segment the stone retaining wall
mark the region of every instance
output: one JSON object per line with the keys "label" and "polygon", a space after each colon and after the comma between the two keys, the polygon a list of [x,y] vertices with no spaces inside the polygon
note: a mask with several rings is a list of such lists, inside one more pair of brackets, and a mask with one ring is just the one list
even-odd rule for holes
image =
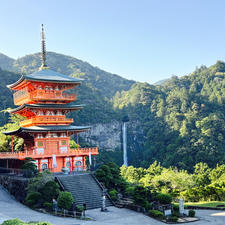
{"label": "stone retaining wall", "polygon": [[29,179],[20,177],[5,175],[0,175],[0,185],[1,185],[6,189],[7,189],[10,194],[14,196],[17,201],[24,203],[27,191],[26,192],[26,188],[28,185]]}

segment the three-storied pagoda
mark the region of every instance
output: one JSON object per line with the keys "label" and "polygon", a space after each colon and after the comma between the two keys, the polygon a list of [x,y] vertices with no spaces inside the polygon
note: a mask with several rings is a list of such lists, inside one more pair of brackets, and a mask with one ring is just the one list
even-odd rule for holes
{"label": "three-storied pagoda", "polygon": [[46,62],[45,37],[44,38],[43,24],[42,26],[42,52],[41,56],[42,60],[42,64],[39,71],[28,75],[24,75],[16,82],[7,86],[9,88],[14,91],[14,104],[20,106],[10,111],[11,113],[18,114],[23,116],[27,119],[20,122],[21,127],[17,130],[8,132],[3,132],[7,135],[14,135],[24,139],[24,151],[16,153],[5,153],[0,154],[0,159],[14,159],[23,160],[27,157],[31,157],[35,160],[39,170],[47,169],[47,168],[54,172],[60,172],[64,166],[72,170],[86,170],[85,157],[92,155],[97,155],[98,151],[97,147],[93,148],[79,148],[78,137],[77,138],[77,148],[71,150],[69,144],[70,136],[82,132],[86,131],[91,127],[83,126],[77,126],[71,125],[74,119],[66,118],[66,114],[72,111],[81,109],[82,105],[75,105],[71,103],[76,100],[76,95],[65,93],[65,91],[80,85],[81,80],[76,78],[67,76],[51,70],[47,67]]}

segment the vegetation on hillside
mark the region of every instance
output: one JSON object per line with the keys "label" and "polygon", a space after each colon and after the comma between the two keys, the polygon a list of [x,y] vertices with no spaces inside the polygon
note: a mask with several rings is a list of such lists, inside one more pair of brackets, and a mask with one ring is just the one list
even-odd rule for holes
{"label": "vegetation on hillside", "polygon": [[190,173],[185,170],[179,170],[174,167],[165,168],[155,161],[149,168],[145,169],[140,167],[136,168],[132,166],[127,167],[123,166],[120,168],[123,179],[127,182],[134,185],[140,185],[146,188],[148,188],[153,192],[158,192],[171,195],[175,199],[182,198],[186,201],[198,202],[201,201],[225,201],[225,164],[218,165],[214,168],[210,168],[206,163],[199,163],[194,166],[194,172]]}
{"label": "vegetation on hillside", "polygon": [[1,225],[51,225],[50,223],[46,222],[22,222],[21,220],[17,219],[12,219],[4,221]]}
{"label": "vegetation on hillside", "polygon": [[225,62],[218,61],[216,64],[208,68],[204,66],[195,70],[192,74],[180,78],[174,77],[165,82],[163,86],[152,86],[146,83],[137,83],[128,91],[117,93],[113,99],[114,107],[121,109],[127,113],[132,121],[139,120],[143,127],[145,134],[144,144],[141,159],[138,164],[146,167],[151,163],[157,160],[167,167],[172,165],[181,168],[191,170],[196,163],[201,162],[207,163],[210,167],[214,167],[218,163],[224,163],[225,159],[225,153],[224,149],[225,141],[225,108],[224,104],[225,100]]}
{"label": "vegetation on hillside", "polygon": [[[86,86],[98,91],[102,94],[108,98],[111,98],[117,91],[128,90],[135,81],[128,80],[121,77],[117,75],[109,73],[91,65],[88,63],[70,56],[65,56],[67,55],[60,54],[53,52],[47,52],[47,64],[52,70],[57,71],[64,74],[84,79],[84,83]],[[8,62],[6,56],[4,57],[0,55],[0,67],[7,70],[16,72],[22,74],[26,74],[34,72],[38,70],[41,64],[40,53],[35,54],[27,55],[18,59],[13,61],[13,64],[11,58],[8,58]]]}
{"label": "vegetation on hillside", "polygon": [[[188,76],[184,76],[180,78],[174,76],[170,79],[165,81],[162,85],[150,85],[146,83],[137,83],[127,80],[115,75],[110,74],[77,59],[59,54],[48,52],[48,65],[54,70],[73,76],[84,78],[84,81],[78,89],[78,103],[87,104],[82,111],[72,113],[69,116],[73,117],[77,125],[82,125],[109,122],[113,120],[120,120],[124,115],[128,115],[130,119],[128,126],[128,149],[129,163],[138,166],[147,167],[156,160],[166,167],[175,166],[179,169],[185,169],[192,172],[195,165],[200,162],[206,163],[211,167],[215,167],[217,163],[221,164],[225,162],[225,152],[223,148],[225,144],[225,63],[221,61],[210,67],[202,66]],[[24,73],[32,72],[37,70],[40,64],[40,59],[38,54],[26,56],[12,62],[12,58],[7,61],[7,57],[0,57],[0,66],[9,69],[10,65],[12,70]],[[11,92],[4,86],[17,80],[20,75],[5,71],[0,70],[0,110],[13,106]],[[8,117],[5,113],[0,113],[0,125],[6,124]],[[121,156],[121,151],[118,151],[120,155],[114,157],[116,162],[120,162],[117,158]],[[106,154],[112,155],[112,153],[104,153],[110,162],[110,158]],[[6,146],[11,144],[7,142]],[[138,131],[142,131],[139,135]]]}

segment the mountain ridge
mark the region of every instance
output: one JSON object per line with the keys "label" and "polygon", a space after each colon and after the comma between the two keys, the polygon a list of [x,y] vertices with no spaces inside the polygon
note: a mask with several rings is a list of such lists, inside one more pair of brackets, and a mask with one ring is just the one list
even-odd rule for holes
{"label": "mountain ridge", "polygon": [[[84,79],[84,83],[88,86],[94,88],[98,90],[108,98],[111,98],[117,91],[128,90],[136,81],[129,80],[118,75],[110,73],[98,68],[93,66],[87,62],[81,60],[74,57],[58,53],[52,52],[47,52],[47,64],[51,69],[66,75],[78,77]],[[17,73],[23,74],[32,73],[38,70],[41,64],[40,53],[33,53],[35,54],[30,54],[23,57],[17,59],[13,59],[3,54],[0,55],[0,67],[4,70],[11,71]],[[105,90],[105,86],[111,86],[111,89]]]}
{"label": "mountain ridge", "polygon": [[[130,163],[135,166],[140,166],[147,167],[156,160],[162,163],[165,167],[174,166],[184,169],[191,170],[196,163],[201,162],[208,163],[210,167],[214,167],[218,163],[225,163],[225,157],[224,147],[225,143],[225,62],[219,61],[210,67],[202,66],[191,73],[187,76],[178,77],[174,76],[164,82],[163,85],[152,85],[145,83],[130,81],[93,67],[90,64],[59,54],[49,52],[48,55],[48,64],[54,70],[71,76],[80,77],[85,79],[81,86],[77,90],[79,102],[87,105],[83,110],[73,113],[67,116],[74,118],[76,125],[93,125],[92,131],[82,136],[86,147],[88,144],[101,146],[100,150],[101,154],[98,157],[98,162],[114,161],[121,165],[121,144],[122,138],[121,132],[122,118],[127,115],[130,120],[127,124],[128,155]],[[8,68],[13,61],[12,69],[22,72],[28,73],[38,69],[40,64],[40,56],[38,54],[27,56],[14,61],[10,60],[6,57],[0,60],[0,64]],[[12,94],[6,89],[5,85],[20,76],[11,72],[0,70],[0,109],[4,109],[12,105]],[[1,125],[7,121],[7,117],[0,115]]]}

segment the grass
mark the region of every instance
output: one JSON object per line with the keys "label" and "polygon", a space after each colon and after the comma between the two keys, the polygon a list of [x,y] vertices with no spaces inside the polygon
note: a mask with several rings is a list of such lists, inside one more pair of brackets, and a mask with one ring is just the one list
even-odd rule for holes
{"label": "grass", "polygon": [[50,223],[46,222],[23,222],[20,220],[16,218],[16,219],[7,220],[2,223],[1,225],[51,225]]}
{"label": "grass", "polygon": [[201,201],[203,202],[187,202],[183,205],[188,206],[192,206],[207,207],[213,207],[218,208],[217,205],[225,205],[225,202],[223,201],[213,201],[207,202]]}

